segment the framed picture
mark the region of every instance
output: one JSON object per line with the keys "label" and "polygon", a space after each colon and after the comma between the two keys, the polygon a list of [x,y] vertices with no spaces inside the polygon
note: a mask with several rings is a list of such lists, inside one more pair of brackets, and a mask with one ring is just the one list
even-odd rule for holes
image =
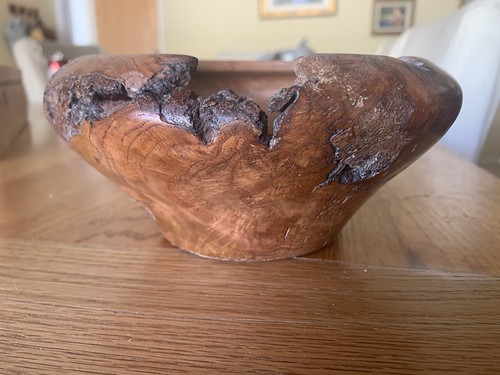
{"label": "framed picture", "polygon": [[413,24],[414,20],[414,16],[415,0],[374,0],[373,11],[373,21],[372,30],[373,34],[398,34]]}
{"label": "framed picture", "polygon": [[259,13],[262,18],[298,17],[307,16],[312,16],[331,15],[335,13],[336,5],[336,0],[259,0]]}

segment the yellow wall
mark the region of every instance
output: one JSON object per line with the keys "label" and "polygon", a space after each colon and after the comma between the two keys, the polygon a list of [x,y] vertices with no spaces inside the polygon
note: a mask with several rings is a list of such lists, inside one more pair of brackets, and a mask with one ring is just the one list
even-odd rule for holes
{"label": "yellow wall", "polygon": [[55,11],[54,0],[0,0],[0,24],[2,36],[0,38],[0,64],[15,65],[8,46],[3,35],[3,29],[10,20],[10,16],[8,12],[8,4],[14,4],[23,5],[32,8],[38,8],[42,21],[49,27],[55,29],[56,22],[55,19]]}
{"label": "yellow wall", "polygon": [[[278,19],[260,19],[258,12],[258,0],[163,0],[164,25],[163,52],[190,54],[202,59],[215,59],[222,53],[235,53],[250,54],[271,52],[296,46],[303,38],[307,39],[310,47],[316,52],[374,53],[379,44],[389,38],[385,36],[375,36],[371,35],[372,0],[337,0],[337,12],[334,16]],[[457,9],[459,0],[416,0],[415,24],[419,24],[440,18]]]}
{"label": "yellow wall", "polygon": [[[261,20],[258,14],[258,0],[159,0],[161,12],[159,17],[164,31],[160,38],[162,52],[191,54],[203,59],[214,59],[222,53],[241,53],[257,54],[295,47],[302,39],[306,38],[310,47],[317,52],[373,53],[379,44],[389,38],[384,36],[372,36],[371,31],[372,7],[373,0],[337,0],[337,13],[333,16]],[[415,17],[416,24],[424,23],[444,16],[457,8],[459,0],[416,0],[417,7]],[[12,3],[35,7],[39,8],[43,20],[50,27],[56,27],[54,0],[0,0],[0,25],[2,29],[8,21],[7,4]],[[3,37],[0,40],[0,64],[13,64],[12,58]]]}

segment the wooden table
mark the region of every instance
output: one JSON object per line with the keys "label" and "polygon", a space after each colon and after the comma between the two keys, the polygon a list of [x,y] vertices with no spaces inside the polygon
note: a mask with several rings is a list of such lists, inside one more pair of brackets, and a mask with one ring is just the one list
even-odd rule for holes
{"label": "wooden table", "polygon": [[264,263],[242,263],[207,260],[171,247],[160,235],[154,223],[135,202],[87,165],[54,136],[39,108],[32,108],[30,127],[0,161],[0,374],[80,373],[115,374],[218,373],[280,373],[475,374],[498,374],[500,370],[500,180],[437,146],[385,186],[352,218],[333,246],[302,258]]}

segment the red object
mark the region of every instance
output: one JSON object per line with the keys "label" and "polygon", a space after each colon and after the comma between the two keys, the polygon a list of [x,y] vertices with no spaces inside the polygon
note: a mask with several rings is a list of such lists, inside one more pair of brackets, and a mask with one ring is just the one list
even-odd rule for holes
{"label": "red object", "polygon": [[49,63],[48,74],[49,78],[53,76],[63,65],[67,63],[67,61],[65,60],[51,60]]}

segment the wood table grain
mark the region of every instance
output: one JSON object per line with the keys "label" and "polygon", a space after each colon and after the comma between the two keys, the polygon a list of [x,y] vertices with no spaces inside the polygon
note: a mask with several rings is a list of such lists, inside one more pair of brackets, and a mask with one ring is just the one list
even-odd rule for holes
{"label": "wood table grain", "polygon": [[54,136],[38,107],[30,112],[31,126],[0,160],[0,374],[60,374],[85,373],[108,374],[224,373],[305,374],[339,373],[412,374],[498,374],[500,364],[500,180],[437,146],[380,190],[350,221],[333,246],[302,258],[264,263],[242,263],[207,260],[174,248],[162,238],[153,221],[130,198],[87,165]]}

